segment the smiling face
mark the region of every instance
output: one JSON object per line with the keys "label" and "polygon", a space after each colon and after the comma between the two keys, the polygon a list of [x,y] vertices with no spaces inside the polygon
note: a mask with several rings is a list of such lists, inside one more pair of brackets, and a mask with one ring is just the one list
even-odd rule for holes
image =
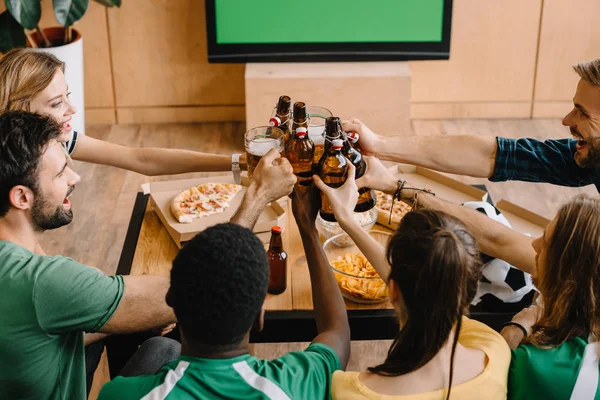
{"label": "smiling face", "polygon": [[63,134],[56,140],[61,141],[66,141],[70,139],[72,129],[70,123],[73,115],[77,111],[74,105],[70,102],[69,97],[68,87],[62,70],[57,69],[49,85],[35,97],[30,102],[30,111],[43,115],[50,116],[61,125]]}
{"label": "smiling face", "polygon": [[577,150],[574,157],[576,162],[580,167],[585,168],[600,167],[600,85],[595,85],[586,81],[581,79],[578,84],[576,93],[573,99],[574,107],[572,111],[564,117],[562,123],[570,128],[570,132],[578,141],[577,146]]}
{"label": "smiling face", "polygon": [[65,153],[61,145],[56,141],[52,141],[49,145],[40,162],[38,180],[36,187],[32,188],[35,198],[31,211],[31,221],[35,230],[40,231],[55,229],[68,224],[73,220],[73,214],[69,198],[80,178],[69,166],[70,162]]}

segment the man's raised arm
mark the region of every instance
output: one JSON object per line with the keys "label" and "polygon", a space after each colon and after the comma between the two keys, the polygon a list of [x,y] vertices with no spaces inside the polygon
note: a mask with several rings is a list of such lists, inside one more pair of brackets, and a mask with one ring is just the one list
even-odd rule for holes
{"label": "man's raised arm", "polygon": [[420,166],[442,172],[485,178],[491,178],[494,172],[497,147],[496,138],[472,135],[432,136],[379,136],[357,119],[343,122],[343,130],[357,132],[360,136],[360,144],[365,154],[375,156],[379,159]]}

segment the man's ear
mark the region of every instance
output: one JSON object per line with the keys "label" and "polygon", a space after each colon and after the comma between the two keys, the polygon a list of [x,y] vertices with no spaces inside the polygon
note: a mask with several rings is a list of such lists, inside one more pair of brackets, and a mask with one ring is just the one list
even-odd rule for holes
{"label": "man's ear", "polygon": [[9,201],[12,207],[16,208],[20,210],[24,210],[31,209],[33,206],[35,196],[30,188],[22,185],[17,185],[12,188],[9,192]]}
{"label": "man's ear", "polygon": [[264,307],[261,307],[261,309],[255,321],[253,326],[253,330],[257,332],[261,332],[263,330],[264,326],[264,321],[265,311]]}

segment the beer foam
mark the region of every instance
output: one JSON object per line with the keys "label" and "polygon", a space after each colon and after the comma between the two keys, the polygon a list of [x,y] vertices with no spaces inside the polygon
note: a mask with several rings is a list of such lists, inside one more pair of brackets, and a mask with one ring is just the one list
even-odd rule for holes
{"label": "beer foam", "polygon": [[250,154],[261,157],[267,154],[271,149],[275,149],[280,152],[281,147],[280,143],[281,143],[280,139],[266,138],[258,138],[251,141],[248,146],[247,150]]}

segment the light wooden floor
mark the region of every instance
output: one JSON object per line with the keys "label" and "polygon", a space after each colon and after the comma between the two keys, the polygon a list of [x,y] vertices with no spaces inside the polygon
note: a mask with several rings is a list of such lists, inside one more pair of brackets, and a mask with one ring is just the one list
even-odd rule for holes
{"label": "light wooden floor", "polygon": [[[150,181],[165,180],[171,177],[147,177],[109,167],[75,162],[75,170],[83,177],[71,198],[75,217],[70,225],[45,234],[42,245],[47,253],[65,255],[85,264],[95,266],[110,274],[115,272],[135,198],[141,184]],[[213,123],[212,124],[95,126],[88,129],[87,134],[96,138],[128,146],[182,148],[226,154],[243,151],[244,123]],[[436,121],[413,121],[413,131],[419,135],[445,135],[476,134],[489,136],[549,138],[559,138],[568,136],[568,130],[560,125],[560,120],[440,120]],[[480,179],[461,177],[466,183],[485,183],[494,201],[503,198],[552,219],[560,205],[575,195],[582,192],[597,194],[593,186],[582,189],[557,187],[545,184],[533,184],[517,182],[493,183]],[[349,370],[362,370],[384,359],[391,341],[374,342],[354,342]],[[253,352],[259,356],[270,358],[291,350],[300,349],[306,344],[262,344],[253,346]],[[108,375],[103,364],[98,372],[91,398],[95,400],[97,391]],[[189,174],[181,177],[205,176],[208,174]],[[431,146],[437,145],[433,140]]]}

